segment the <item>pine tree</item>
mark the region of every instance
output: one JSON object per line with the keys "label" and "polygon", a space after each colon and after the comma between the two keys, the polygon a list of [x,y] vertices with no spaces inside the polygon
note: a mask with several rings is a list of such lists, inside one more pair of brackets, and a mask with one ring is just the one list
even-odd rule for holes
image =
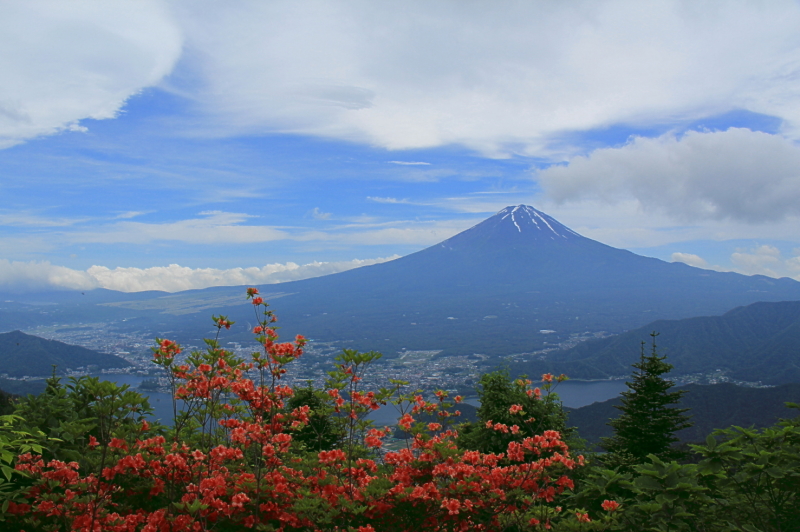
{"label": "pine tree", "polygon": [[608,467],[617,467],[623,470],[629,469],[634,465],[645,462],[647,456],[653,454],[665,461],[677,460],[685,457],[685,453],[673,447],[674,443],[678,441],[674,433],[692,425],[685,413],[688,409],[674,408],[685,391],[669,391],[675,384],[661,377],[674,367],[665,361],[666,356],[660,356],[656,349],[656,332],[652,333],[652,349],[649,355],[645,355],[645,342],[642,342],[640,361],[634,365],[633,381],[627,383],[629,390],[623,393],[622,405],[616,406],[623,414],[607,423],[614,428],[615,436],[601,439],[601,447],[609,452],[603,460]]}

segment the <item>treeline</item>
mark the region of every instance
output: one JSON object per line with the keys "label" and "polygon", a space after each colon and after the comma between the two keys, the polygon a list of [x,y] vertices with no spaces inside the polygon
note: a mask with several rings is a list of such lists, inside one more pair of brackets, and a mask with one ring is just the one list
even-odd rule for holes
{"label": "treeline", "polygon": [[[396,381],[387,389],[363,390],[361,378],[380,355],[346,350],[339,356],[324,388],[302,387],[292,390],[281,383],[306,342],[301,336],[291,343],[278,343],[272,314],[254,290],[248,292],[260,324],[253,330],[264,349],[246,361],[221,348],[218,339],[208,340],[206,350],[184,355],[176,343],[157,339],[153,360],[167,372],[175,399],[172,427],[147,422],[148,399],[124,386],[87,377],[62,382],[56,375],[49,379],[44,393],[15,401],[13,414],[0,417],[0,496],[4,529],[34,531],[323,530],[374,531],[447,530],[589,530],[800,531],[800,423],[797,418],[760,430],[733,427],[713,432],[703,444],[678,449],[676,432],[690,425],[686,412],[676,407],[681,395],[664,376],[671,368],[653,344],[648,354],[643,347],[610,437],[602,441],[604,453],[588,453],[552,389],[562,377],[545,374],[540,382],[511,378],[507,370],[483,374],[477,387],[481,402],[475,421],[459,422],[459,399],[442,392],[427,398]],[[404,440],[391,440],[392,429],[372,428],[366,414],[390,401],[399,408]],[[213,317],[219,333],[233,325],[224,315]],[[256,370],[256,379],[245,378],[246,369]]]}

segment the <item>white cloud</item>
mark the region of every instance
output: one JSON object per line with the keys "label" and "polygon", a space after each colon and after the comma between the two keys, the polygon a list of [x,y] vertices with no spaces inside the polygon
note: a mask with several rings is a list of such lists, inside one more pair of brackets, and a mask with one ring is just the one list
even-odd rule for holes
{"label": "white cloud", "polygon": [[[532,201],[531,195],[523,195],[516,191],[481,192],[471,193],[466,196],[430,197],[423,200],[411,200],[407,198],[379,197],[367,196],[367,200],[377,203],[390,204],[403,204],[430,207],[434,207],[438,210],[474,214],[481,213],[489,216],[508,206]],[[507,196],[507,199],[498,199],[499,195]]]}
{"label": "white cloud", "polygon": [[748,249],[742,248],[731,254],[730,262],[727,266],[711,265],[703,258],[695,254],[679,252],[673,253],[671,257],[673,262],[682,262],[688,265],[704,269],[725,272],[734,272],[746,275],[762,275],[775,278],[788,277],[800,281],[800,250],[795,250],[795,256],[786,258],[777,247],[769,245],[761,245]]}
{"label": "white cloud", "polygon": [[684,253],[680,252],[676,252],[671,255],[671,260],[674,262],[681,262],[686,264],[692,266],[700,268],[708,268],[708,263],[706,260],[695,254]]}
{"label": "white cloud", "polygon": [[115,218],[118,219],[129,219],[137,217],[146,214],[148,214],[148,212],[142,211],[128,211],[116,215]]}
{"label": "white cloud", "polygon": [[166,267],[134,268],[93,266],[85,271],[75,270],[45,262],[11,262],[0,258],[0,290],[15,292],[46,289],[62,289],[85,290],[96,288],[104,288],[125,292],[156,290],[171,292],[227,285],[270,284],[298,280],[330,274],[396,259],[397,255],[389,257],[373,259],[331,262],[316,262],[300,265],[291,262],[283,264],[270,264],[260,267],[222,269],[202,268],[194,269],[173,264]]}
{"label": "white cloud", "polygon": [[402,220],[380,221],[370,218],[359,218],[348,224],[337,226],[325,231],[300,228],[281,228],[259,225],[241,225],[244,221],[255,216],[245,214],[209,211],[200,213],[206,218],[197,218],[161,223],[150,223],[125,221],[109,224],[94,230],[80,230],[57,235],[58,241],[79,245],[96,244],[147,244],[155,242],[179,242],[191,244],[233,245],[279,241],[334,243],[345,243],[349,245],[431,245],[471,226],[473,220],[450,220],[436,221]]}
{"label": "white cloud", "polygon": [[77,123],[84,119],[106,119],[115,117],[128,98],[143,89],[154,85],[171,72],[181,54],[182,42],[180,29],[174,24],[163,4],[155,0],[122,0],[111,2],[100,0],[84,0],[69,2],[54,1],[6,2],[0,4],[0,68],[3,78],[0,88],[0,147],[7,147],[27,139],[64,130],[85,132],[87,128]]}
{"label": "white cloud", "polygon": [[[424,246],[431,245],[473,225],[476,220],[388,220],[366,215],[339,219],[340,223],[321,230],[300,226],[284,226],[280,227],[245,223],[259,217],[243,213],[233,213],[218,211],[203,211],[199,217],[167,222],[139,222],[128,220],[111,221],[91,227],[83,225],[76,228],[68,227],[44,233],[38,231],[39,225],[52,226],[56,221],[38,218],[27,222],[31,227],[28,235],[10,236],[0,235],[0,249],[6,250],[8,259],[23,260],[34,258],[37,254],[71,246],[87,246],[100,244],[106,246],[140,246],[159,243],[222,246],[238,246],[271,242],[300,242],[304,248],[316,243],[326,249],[343,245],[350,247],[399,245],[404,246]],[[309,211],[311,216],[318,219],[330,219],[331,214],[316,210]]]}
{"label": "white cloud", "polygon": [[115,117],[129,96],[155,85],[172,91],[196,106],[186,134],[228,135],[270,132],[289,132],[356,141],[395,150],[461,144],[494,156],[520,154],[561,157],[571,149],[553,145],[567,133],[623,124],[637,126],[678,122],[743,109],[783,118],[787,135],[800,138],[800,31],[800,5],[793,1],[706,3],[658,0],[499,3],[488,9],[484,3],[412,0],[400,3],[359,0],[344,2],[243,1],[235,3],[144,0],[3,2],[0,10],[0,72],[0,145],[66,129],[82,130],[79,120]]}
{"label": "white cloud", "polygon": [[653,139],[637,137],[623,147],[598,149],[587,156],[574,157],[567,165],[550,167],[538,173],[538,178],[548,196],[557,202],[577,201],[586,198],[598,198],[612,204],[633,198],[647,211],[661,212],[681,221],[716,220],[736,220],[748,223],[778,221],[800,214],[800,146],[779,136],[742,129],[732,128],[723,132],[701,132],[691,131],[680,137],[669,134]]}
{"label": "white cloud", "polygon": [[709,265],[706,260],[697,255],[685,253],[672,253],[672,260],[685,263],[691,266],[718,271],[730,271],[746,275],[762,275],[775,278],[789,277],[800,281],[800,249],[794,250],[795,257],[785,257],[777,247],[770,245],[759,245],[752,248],[738,248],[730,257],[730,262],[729,266]]}
{"label": "white cloud", "polygon": [[731,261],[738,271],[750,275],[758,274],[773,277],[780,277],[785,275],[784,271],[786,265],[781,253],[775,246],[763,245],[756,248],[747,250],[739,250],[731,255]]}
{"label": "white cloud", "polygon": [[46,261],[42,262],[33,261],[29,262],[15,261],[0,259],[0,289],[17,292],[21,292],[45,288],[51,288],[81,290],[96,288],[100,285],[89,273],[60,266],[54,265]]}
{"label": "white cloud", "polygon": [[452,1],[387,3],[358,0],[350,2],[240,2],[236,4],[183,2],[176,8],[187,37],[186,55],[180,69],[190,81],[202,81],[202,88],[187,83],[174,88],[192,95],[209,120],[206,133],[291,132],[350,140],[393,149],[421,148],[459,143],[496,157],[514,153],[552,155],[552,142],[567,132],[595,129],[617,124],[648,125],[703,118],[740,108],[785,119],[787,134],[800,136],[800,94],[796,89],[800,71],[800,7],[795,1],[704,3],[663,0],[650,1],[516,2],[491,5]]}
{"label": "white cloud", "polygon": [[349,233],[340,233],[331,236],[333,240],[351,245],[390,245],[431,246],[451,237],[475,224],[475,221],[459,220],[448,220],[436,222],[427,222],[416,224],[403,224],[396,227],[388,227],[370,230],[365,230]]}
{"label": "white cloud", "polygon": [[85,222],[90,219],[85,217],[80,218],[50,217],[46,217],[27,212],[0,212],[0,225],[7,226],[30,227],[66,227]]}
{"label": "white cloud", "polygon": [[124,221],[102,226],[96,230],[71,232],[62,237],[73,243],[80,244],[144,244],[157,241],[176,241],[197,244],[239,244],[265,242],[290,238],[289,233],[271,226],[241,225],[242,222],[254,216],[240,213],[229,213],[218,211],[206,211],[199,214],[205,218],[195,218],[163,223],[151,223]]}
{"label": "white cloud", "polygon": [[436,244],[480,222],[484,218],[428,220],[400,220],[384,221],[367,217],[354,220],[349,224],[340,226],[327,233],[304,234],[302,239],[323,241],[351,246],[394,245],[423,247]]}
{"label": "white cloud", "polygon": [[392,164],[403,165],[429,165],[432,163],[424,162],[400,161],[390,161],[388,162]]}
{"label": "white cloud", "polygon": [[378,203],[393,204],[407,204],[412,203],[407,199],[399,199],[391,197],[376,197],[368,196],[366,200]]}
{"label": "white cloud", "polygon": [[161,290],[171,292],[215,286],[257,284],[270,284],[298,280],[335,273],[363,266],[385,262],[399,257],[394,256],[385,258],[331,262],[317,262],[301,265],[291,262],[283,264],[270,264],[260,267],[221,269],[204,268],[194,269],[172,264],[167,267],[135,268],[117,268],[111,269],[99,266],[93,266],[87,271],[102,287],[127,292],[150,290]]}
{"label": "white cloud", "polygon": [[785,261],[787,269],[790,273],[789,277],[790,276],[800,281],[800,250],[796,250],[797,256],[790,258]]}
{"label": "white cloud", "polygon": [[312,219],[313,218],[319,220],[326,220],[330,218],[331,217],[331,213],[327,213],[322,211],[317,207],[315,207],[311,212]]}
{"label": "white cloud", "polygon": [[[629,196],[616,202],[605,201],[596,195],[591,198],[557,203],[552,198],[542,195],[531,200],[530,204],[554,217],[559,221],[582,235],[615,247],[634,251],[670,245],[670,253],[681,248],[681,243],[696,241],[711,241],[720,242],[732,240],[761,241],[768,239],[774,241],[797,242],[798,238],[797,228],[800,224],[800,216],[788,216],[783,220],[754,224],[746,221],[733,219],[717,220],[706,220],[701,223],[682,223],[676,220],[676,215],[654,208],[644,207],[639,200]],[[721,256],[715,261],[727,263]]]}

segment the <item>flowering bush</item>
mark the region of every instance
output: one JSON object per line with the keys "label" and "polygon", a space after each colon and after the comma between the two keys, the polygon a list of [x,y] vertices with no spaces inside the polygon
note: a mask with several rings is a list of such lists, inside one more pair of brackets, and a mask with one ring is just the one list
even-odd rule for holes
{"label": "flowering bush", "polygon": [[[279,343],[274,315],[253,287],[246,292],[259,322],[253,331],[261,348],[246,361],[221,348],[217,338],[207,341],[207,350],[190,354],[183,363],[178,363],[181,347],[168,339],[157,339],[153,352],[154,362],[166,370],[173,395],[174,427],[163,434],[143,420],[136,431],[107,432],[100,438],[90,437],[83,461],[44,460],[40,454],[26,453],[18,457],[16,470],[30,478],[28,487],[7,507],[8,521],[26,530],[102,531],[307,530],[389,531],[430,530],[454,531],[550,528],[551,519],[563,510],[554,505],[561,493],[573,487],[567,472],[583,462],[582,457],[572,458],[558,430],[546,430],[537,435],[508,428],[516,437],[500,453],[459,448],[457,431],[447,426],[446,393],[438,392],[436,401],[427,401],[420,395],[402,395],[403,382],[393,381],[394,388],[376,391],[362,390],[362,374],[381,355],[344,350],[323,394],[319,395],[332,422],[338,424],[339,446],[318,451],[294,439],[316,413],[307,404],[288,407],[295,390],[281,383],[289,364],[302,355],[306,340],[300,336],[290,343]],[[380,452],[389,429],[372,428],[365,415],[391,400],[402,409],[399,425],[411,432],[405,447],[398,451]],[[441,423],[416,424],[414,415],[440,412]],[[506,415],[524,417],[531,404],[516,403],[506,408]],[[213,316],[218,333],[234,324],[224,316]],[[532,389],[525,398],[538,397]]]}

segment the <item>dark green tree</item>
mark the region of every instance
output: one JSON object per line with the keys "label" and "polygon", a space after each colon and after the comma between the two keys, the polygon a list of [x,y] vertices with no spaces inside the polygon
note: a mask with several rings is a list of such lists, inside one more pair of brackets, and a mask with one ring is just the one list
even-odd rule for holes
{"label": "dark green tree", "polygon": [[13,395],[2,390],[0,390],[0,415],[7,415],[12,414],[15,408],[14,399],[15,399]]}
{"label": "dark green tree", "polygon": [[[531,389],[531,383],[524,377],[512,381],[508,369],[501,369],[481,376],[477,390],[481,405],[477,410],[478,421],[473,423],[465,423],[460,426],[458,443],[460,447],[483,452],[501,453],[506,451],[510,442],[541,434],[547,430],[559,431],[564,439],[568,439],[574,431],[567,426],[567,418],[557,394],[550,392],[553,380],[558,381],[565,377],[555,378],[548,374],[541,388]],[[496,430],[498,425],[509,427],[518,426],[517,431]],[[518,413],[511,410],[514,404],[523,407]],[[486,425],[491,420],[492,426]]]}
{"label": "dark green tree", "polygon": [[307,450],[316,452],[333,449],[341,443],[344,437],[344,431],[341,423],[337,423],[333,409],[330,405],[326,392],[315,389],[310,382],[306,387],[294,388],[294,395],[288,400],[287,409],[291,411],[296,408],[306,406],[310,408],[308,416],[308,423],[301,428],[290,431],[295,442],[302,443]]}
{"label": "dark green tree", "polygon": [[[612,530],[616,532],[634,532],[656,530],[703,532],[733,531],[800,532],[800,416],[764,429],[733,427],[717,430],[706,438],[706,445],[691,445],[699,463],[682,464],[672,461],[668,462],[652,457],[624,472],[591,464],[587,476],[578,484],[566,506],[588,510],[596,529],[587,529],[574,522],[561,523],[554,530]],[[602,503],[610,500],[621,505],[621,511],[610,513],[603,508]],[[787,403],[789,407],[797,409],[799,405]]]}
{"label": "dark green tree", "polygon": [[627,383],[629,390],[622,393],[622,405],[616,406],[623,414],[607,423],[614,428],[615,436],[601,439],[601,447],[609,453],[603,458],[607,466],[629,471],[634,465],[644,463],[648,455],[652,454],[664,461],[684,459],[686,453],[673,447],[678,440],[674,433],[692,425],[685,413],[688,409],[674,408],[685,391],[670,391],[674,383],[661,377],[674,367],[665,361],[666,357],[658,354],[656,344],[657,333],[652,332],[652,347],[649,355],[645,355],[645,342],[642,342],[640,361],[634,365],[633,381]]}
{"label": "dark green tree", "polygon": [[[732,523],[731,529],[770,531],[800,531],[800,416],[780,421],[777,425],[760,430],[735,426],[727,429],[717,430],[707,438],[705,446],[692,446],[703,458],[699,465],[702,472],[713,476],[713,482],[706,482],[715,490],[722,512]],[[786,403],[789,408],[800,409],[800,404]]]}
{"label": "dark green tree", "polygon": [[17,401],[14,415],[19,419],[15,425],[18,429],[32,433],[39,432],[46,436],[44,455],[47,460],[54,459],[83,462],[89,437],[93,436],[104,446],[113,436],[133,441],[141,435],[141,422],[152,412],[148,398],[124,385],[120,386],[110,381],[101,381],[98,377],[82,376],[77,378],[71,377],[67,386],[63,385],[55,373],[47,380],[47,386],[43,393],[37,396],[30,395]]}

